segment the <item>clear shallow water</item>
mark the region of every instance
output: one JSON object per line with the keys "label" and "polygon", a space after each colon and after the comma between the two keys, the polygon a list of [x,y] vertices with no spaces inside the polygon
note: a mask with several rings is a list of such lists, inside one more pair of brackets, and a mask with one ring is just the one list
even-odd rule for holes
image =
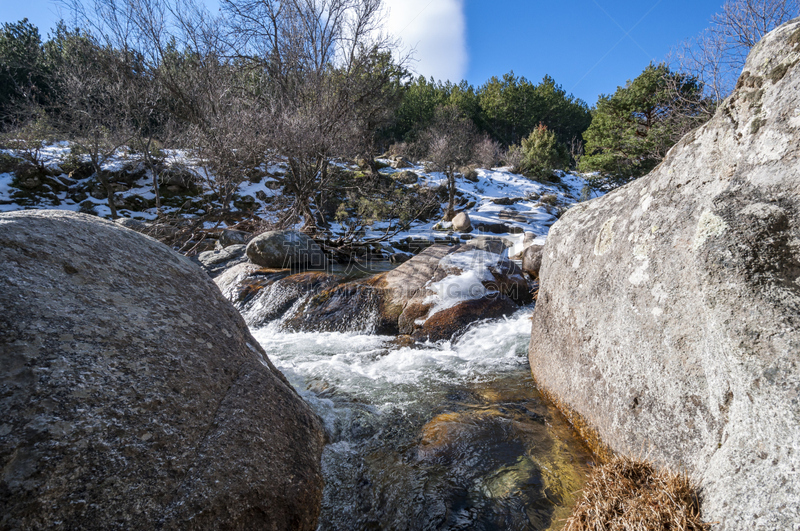
{"label": "clear shallow water", "polygon": [[530,377],[526,354],[530,333],[530,308],[508,319],[476,324],[454,342],[403,347],[394,337],[340,333],[288,333],[280,331],[278,322],[252,331],[276,366],[286,375],[323,420],[331,440],[322,457],[326,484],[319,529],[560,529],[593,458],[559,414],[545,406]]}

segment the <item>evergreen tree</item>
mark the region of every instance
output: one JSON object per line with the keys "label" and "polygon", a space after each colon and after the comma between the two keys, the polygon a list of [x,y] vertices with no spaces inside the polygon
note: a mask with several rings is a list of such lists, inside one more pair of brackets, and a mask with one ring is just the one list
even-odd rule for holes
{"label": "evergreen tree", "polygon": [[38,29],[27,20],[27,18],[15,23],[4,23],[0,32],[0,120],[7,122],[22,119],[18,114],[32,105],[41,104],[49,93],[50,77],[40,36]]}
{"label": "evergreen tree", "polygon": [[565,146],[557,141],[556,134],[541,123],[528,137],[522,140],[521,147],[523,157],[519,167],[525,175],[538,180],[547,180],[552,178],[553,170],[566,168],[569,164],[569,155]]}
{"label": "evergreen tree", "polygon": [[670,71],[667,66],[650,64],[638,77],[621,87],[612,95],[601,95],[594,111],[591,125],[584,134],[586,153],[579,166],[584,171],[598,171],[613,177],[620,182],[644,175],[654,168],[663,158],[668,150],[689,130],[698,125],[701,119],[698,110],[702,97],[702,87],[695,78]]}

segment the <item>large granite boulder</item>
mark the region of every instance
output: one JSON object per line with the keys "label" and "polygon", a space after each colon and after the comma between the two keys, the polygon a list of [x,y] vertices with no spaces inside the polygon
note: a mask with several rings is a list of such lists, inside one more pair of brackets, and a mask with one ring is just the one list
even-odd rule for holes
{"label": "large granite boulder", "polygon": [[701,483],[704,517],[720,531],[796,529],[800,518],[800,265],[800,18],[768,34],[752,51],[736,88],[709,123],[684,137],[651,174],[605,196],[571,208],[551,230],[545,247],[541,273],[542,286],[533,318],[529,361],[537,382],[590,438],[616,452],[648,456],[659,463],[685,470]]}
{"label": "large granite boulder", "polygon": [[314,529],[322,496],[320,457],[324,439],[321,423],[265,355],[240,316],[201,269],[154,240],[95,217],[67,212],[28,211],[0,214],[0,444],[0,529]]}
{"label": "large granite boulder", "polygon": [[436,340],[448,339],[476,320],[512,314],[518,307],[531,301],[530,287],[517,266],[503,255],[465,245],[451,247],[436,245],[429,248],[397,268],[381,276],[374,283],[385,290],[385,312],[396,317],[398,333],[411,335],[418,340]]}

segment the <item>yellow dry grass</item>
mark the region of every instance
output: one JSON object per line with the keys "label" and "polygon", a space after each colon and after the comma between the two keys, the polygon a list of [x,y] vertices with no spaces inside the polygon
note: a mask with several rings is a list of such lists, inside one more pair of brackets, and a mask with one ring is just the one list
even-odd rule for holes
{"label": "yellow dry grass", "polygon": [[584,488],[583,495],[565,524],[564,531],[708,531],[711,525],[701,522],[699,504],[695,488],[685,473],[676,473],[663,469],[657,470],[651,463],[616,456],[609,462],[594,469]]}

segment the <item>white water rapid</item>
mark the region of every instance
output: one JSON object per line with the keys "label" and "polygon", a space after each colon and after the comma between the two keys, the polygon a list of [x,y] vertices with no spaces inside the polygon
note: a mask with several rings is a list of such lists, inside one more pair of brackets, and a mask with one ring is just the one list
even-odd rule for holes
{"label": "white water rapid", "polygon": [[561,416],[543,403],[531,380],[526,355],[530,332],[530,307],[506,319],[477,323],[453,342],[406,346],[393,337],[334,332],[314,333],[290,333],[281,331],[277,321],[251,331],[272,360],[323,420],[330,439],[322,458],[326,484],[319,530],[394,529],[557,529],[568,513],[592,456],[573,434]]}

